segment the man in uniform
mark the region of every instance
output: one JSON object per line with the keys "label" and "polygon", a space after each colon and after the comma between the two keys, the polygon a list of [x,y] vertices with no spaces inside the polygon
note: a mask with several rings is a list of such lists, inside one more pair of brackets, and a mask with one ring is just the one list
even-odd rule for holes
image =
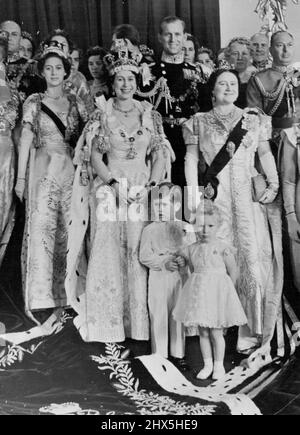
{"label": "man in uniform", "polygon": [[[182,188],[186,185],[184,170],[184,162],[186,150],[185,144],[183,138],[181,125],[199,110],[206,111],[211,108],[211,103],[205,83],[205,76],[198,72],[194,66],[188,63],[184,62],[184,44],[186,40],[185,24],[179,17],[166,17],[161,22],[160,27],[159,40],[163,47],[162,59],[154,65],[151,71],[156,81],[153,93],[149,92],[154,98],[154,105],[163,117],[163,124],[166,135],[171,144],[177,160],[172,164],[172,182]],[[166,84],[161,86],[162,83]]]}
{"label": "man in uniform", "polygon": [[18,90],[21,101],[25,101],[26,98],[32,94],[43,90],[43,86],[41,78],[37,75],[36,62],[28,62],[27,58],[20,57],[21,30],[20,26],[14,21],[6,21],[0,24],[0,30],[8,33],[8,47],[7,76],[10,86]]}
{"label": "man in uniform", "polygon": [[291,66],[293,60],[295,48],[293,36],[286,31],[279,31],[272,36],[270,51],[273,57],[273,63],[272,67],[258,73],[249,81],[247,92],[248,107],[259,107],[263,112],[272,117],[273,133],[273,139],[272,144],[273,152],[277,154],[281,138],[281,133],[283,129],[292,127],[295,119],[295,96],[297,90],[295,86],[298,86],[297,79]]}

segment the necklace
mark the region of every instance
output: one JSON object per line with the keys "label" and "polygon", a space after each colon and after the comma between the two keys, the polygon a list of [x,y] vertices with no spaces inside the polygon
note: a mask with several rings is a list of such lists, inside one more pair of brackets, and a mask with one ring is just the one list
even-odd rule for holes
{"label": "necklace", "polygon": [[134,136],[128,136],[124,130],[122,128],[120,131],[120,135],[123,139],[125,143],[129,146],[126,157],[127,160],[132,160],[136,158],[138,154],[136,148],[136,134],[137,136],[141,136],[143,135],[143,131],[141,127],[136,133]]}
{"label": "necklace", "polygon": [[64,97],[64,95],[54,96],[50,95],[47,90],[45,93],[45,94],[49,99],[58,100]]}
{"label": "necklace", "polygon": [[133,104],[132,108],[131,108],[128,110],[124,110],[120,108],[115,104],[117,103],[113,103],[113,106],[114,110],[115,110],[122,113],[127,119],[129,115],[129,114],[133,112],[135,109],[136,108],[134,104]]}
{"label": "necklace", "polygon": [[228,123],[233,121],[235,117],[236,112],[236,108],[234,105],[234,107],[231,112],[230,112],[227,114],[222,114],[219,112],[214,108],[213,111],[214,115],[216,118],[218,120],[223,123]]}

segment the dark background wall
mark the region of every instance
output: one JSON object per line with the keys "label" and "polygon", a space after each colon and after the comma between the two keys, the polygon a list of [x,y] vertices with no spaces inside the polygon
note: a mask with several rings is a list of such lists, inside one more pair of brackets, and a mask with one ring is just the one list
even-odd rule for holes
{"label": "dark background wall", "polygon": [[159,22],[162,17],[169,15],[178,15],[187,22],[187,30],[199,38],[201,44],[216,50],[220,48],[220,27],[219,0],[0,0],[0,21],[9,19],[19,22],[23,29],[33,34],[39,42],[54,28],[62,28],[67,30],[73,39],[81,48],[86,49],[92,45],[100,44],[105,47],[110,47],[112,31],[115,26],[122,23],[129,23],[135,25],[140,32],[142,41],[153,48],[158,49],[157,35]]}

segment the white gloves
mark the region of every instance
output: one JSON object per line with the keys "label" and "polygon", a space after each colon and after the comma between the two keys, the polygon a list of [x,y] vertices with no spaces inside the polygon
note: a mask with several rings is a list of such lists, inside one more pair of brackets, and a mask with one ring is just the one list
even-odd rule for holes
{"label": "white gloves", "polygon": [[197,209],[201,201],[201,193],[199,192],[198,177],[198,165],[199,159],[194,155],[188,152],[186,153],[185,160],[185,175],[187,183],[188,197],[188,207],[191,212],[195,212]]}
{"label": "white gloves", "polygon": [[278,172],[276,166],[275,159],[270,151],[260,157],[260,161],[265,174],[266,174],[268,183],[269,185],[265,192],[260,200],[261,204],[269,204],[273,202],[276,198],[278,194],[279,188],[279,179]]}

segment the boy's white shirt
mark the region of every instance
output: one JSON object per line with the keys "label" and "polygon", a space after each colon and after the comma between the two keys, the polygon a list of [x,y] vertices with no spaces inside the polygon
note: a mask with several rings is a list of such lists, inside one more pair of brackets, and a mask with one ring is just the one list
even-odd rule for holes
{"label": "boy's white shirt", "polygon": [[172,223],[182,223],[182,230],[185,231],[185,235],[183,238],[183,243],[174,250],[171,251],[168,246],[164,246],[158,242],[162,243],[162,239],[157,240],[152,230],[154,226],[162,222],[154,222],[147,226],[144,230],[142,236],[140,248],[140,260],[142,264],[143,264],[151,270],[158,271],[166,271],[165,266],[166,263],[174,258],[175,255],[179,255],[180,251],[186,247],[191,245],[196,242],[196,238],[193,226],[183,221],[176,220],[172,221],[165,222],[166,225]]}

